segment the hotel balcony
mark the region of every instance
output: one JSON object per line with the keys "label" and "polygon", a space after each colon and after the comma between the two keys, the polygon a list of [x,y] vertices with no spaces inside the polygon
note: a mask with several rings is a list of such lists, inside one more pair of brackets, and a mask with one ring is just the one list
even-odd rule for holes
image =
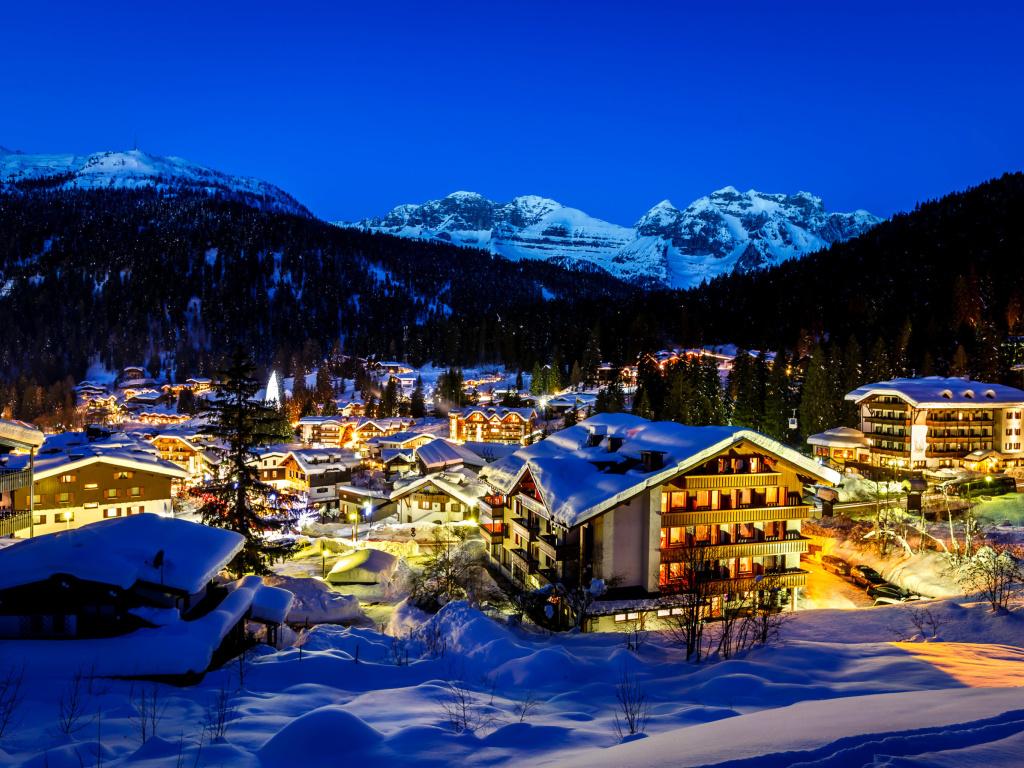
{"label": "hotel balcony", "polygon": [[504,518],[505,507],[503,498],[500,496],[481,497],[478,501],[478,506],[481,512],[488,515],[494,520],[500,520]]}
{"label": "hotel balcony", "polygon": [[679,479],[678,484],[679,489],[694,490],[708,490],[759,487],[777,486],[779,481],[780,473],[772,472],[748,473],[740,472],[738,473],[722,473],[707,475],[690,475]]}
{"label": "hotel balcony", "polygon": [[544,512],[544,507],[542,503],[532,496],[522,492],[516,494],[515,499],[520,502],[523,507],[535,512]]}
{"label": "hotel balcony", "polygon": [[482,537],[489,545],[501,544],[505,534],[503,523],[479,523],[479,530]]}
{"label": "hotel balcony", "polygon": [[[790,588],[806,586],[808,572],[798,568],[780,571],[756,572],[749,574],[739,574],[734,577],[713,577],[709,579],[710,584],[709,591],[714,594],[746,592],[765,587],[765,579],[771,587]],[[686,581],[670,582],[660,585],[660,591],[662,595],[676,594],[686,591]],[[756,580],[759,576],[763,578],[760,583]]]}
{"label": "hotel balcony", "polygon": [[0,492],[11,492],[20,488],[28,487],[31,481],[31,474],[28,469],[21,470],[9,469],[0,469]]}
{"label": "hotel balcony", "polygon": [[19,531],[29,529],[32,523],[31,514],[28,510],[15,510],[5,509],[0,511],[0,536],[12,536]]}
{"label": "hotel balcony", "polygon": [[892,417],[887,417],[875,415],[863,417],[863,421],[869,423],[876,423],[889,425],[909,427],[911,423],[909,419],[904,416]]}
{"label": "hotel balcony", "polygon": [[678,509],[661,514],[661,527],[678,527],[700,525],[781,521],[806,519],[809,515],[809,505],[793,505],[757,506],[751,505],[734,509],[707,509],[695,508],[687,510]]}
{"label": "hotel balcony", "polygon": [[538,537],[537,541],[539,550],[543,553],[550,559],[554,561],[562,561],[579,559],[579,544],[562,543],[562,544],[557,543],[557,538],[553,535],[547,534]]}
{"label": "hotel balcony", "polygon": [[981,426],[990,425],[994,425],[994,418],[977,415],[969,415],[965,414],[963,418],[953,417],[944,417],[938,418],[929,416],[925,419],[928,426],[943,427],[949,427],[961,424],[967,424]]}
{"label": "hotel balcony", "polygon": [[532,542],[536,540],[540,530],[539,524],[530,525],[528,519],[524,518],[512,518],[511,523],[512,533],[517,534],[524,540],[528,542]]}
{"label": "hotel balcony", "polygon": [[808,551],[809,539],[802,537],[795,531],[782,540],[744,540],[740,539],[733,543],[691,546],[672,546],[661,549],[661,563],[686,562],[689,550],[699,548],[702,555],[711,560],[724,560],[742,557],[763,557],[798,553],[802,554]]}
{"label": "hotel balcony", "polygon": [[517,567],[525,573],[530,574],[537,574],[540,562],[527,551],[522,549],[510,549],[508,552],[512,566]]}

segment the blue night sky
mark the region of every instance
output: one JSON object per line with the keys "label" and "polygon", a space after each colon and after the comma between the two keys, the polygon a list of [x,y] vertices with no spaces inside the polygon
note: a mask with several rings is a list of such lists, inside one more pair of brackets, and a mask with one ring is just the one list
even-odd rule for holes
{"label": "blue night sky", "polygon": [[130,148],[136,132],[141,150],[184,157],[226,172],[261,177],[286,189],[325,219],[356,219],[464,189],[499,201],[536,193],[626,226],[666,197],[679,207],[726,185],[769,192],[813,191],[833,212],[864,208],[884,217],[930,198],[1024,167],[1024,60],[1020,48],[1024,4],[950,3],[812,3],[565,3],[243,3],[135,3],[22,3],[5,6],[0,145],[28,152],[83,152]]}

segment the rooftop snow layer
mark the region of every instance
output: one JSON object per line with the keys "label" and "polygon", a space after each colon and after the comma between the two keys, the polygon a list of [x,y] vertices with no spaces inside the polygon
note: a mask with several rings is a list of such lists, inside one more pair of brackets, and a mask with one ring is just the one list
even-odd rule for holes
{"label": "rooftop snow layer", "polygon": [[[833,485],[840,480],[838,474],[774,440],[751,430],[728,427],[692,427],[670,422],[652,422],[627,414],[600,414],[484,467],[480,478],[504,493],[511,493],[527,469],[552,520],[568,527],[575,526],[636,495],[702,463],[735,443],[746,440],[785,460],[810,475]],[[663,468],[646,474],[639,462],[644,451],[663,452]],[[621,465],[627,462],[635,466],[620,467],[613,473],[605,471],[607,465]],[[616,448],[610,438],[623,441]]]}
{"label": "rooftop snow layer", "polygon": [[18,448],[40,448],[44,442],[44,436],[42,432],[31,425],[18,421],[0,420],[0,443],[9,443]]}
{"label": "rooftop snow layer", "polygon": [[479,466],[485,462],[475,453],[456,443],[440,438],[428,443],[416,449],[416,455],[429,471],[461,463]]}
{"label": "rooftop snow layer", "polygon": [[[107,519],[81,527],[28,539],[0,551],[0,589],[23,585],[66,574],[78,579],[114,585],[126,590],[139,581],[158,584],[190,594],[197,594],[244,546],[244,537],[237,533],[192,522],[146,513],[126,517]],[[161,550],[164,554],[162,568],[153,568],[154,559]]]}
{"label": "rooftop snow layer", "polygon": [[911,379],[899,378],[884,382],[866,384],[847,394],[845,398],[859,403],[872,396],[879,395],[897,396],[916,407],[967,407],[1024,406],[1024,391],[998,384],[991,384],[954,377],[931,376]]}

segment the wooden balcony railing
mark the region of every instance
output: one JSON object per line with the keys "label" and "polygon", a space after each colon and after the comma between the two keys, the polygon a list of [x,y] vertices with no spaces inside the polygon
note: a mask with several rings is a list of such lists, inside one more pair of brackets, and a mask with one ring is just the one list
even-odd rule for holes
{"label": "wooden balcony railing", "polygon": [[522,506],[532,511],[540,513],[544,511],[544,507],[542,503],[527,494],[521,492],[516,494],[516,498],[522,505]]}
{"label": "wooden balcony railing", "polygon": [[579,544],[557,543],[557,538],[550,534],[538,536],[537,542],[539,550],[552,560],[557,561],[576,560],[579,556]]}
{"label": "wooden balcony railing", "polygon": [[[710,560],[723,560],[741,557],[763,557],[808,552],[809,538],[795,537],[787,539],[774,541],[739,541],[734,543],[700,546],[700,552]],[[691,547],[680,546],[661,548],[661,563],[686,562],[691,555]]]}
{"label": "wooden balcony railing", "polygon": [[15,510],[5,509],[0,511],[0,536],[11,536],[20,531],[29,529],[32,523],[30,511],[25,510]]}
{"label": "wooden balcony railing", "polygon": [[779,505],[741,508],[733,510],[715,510],[671,511],[661,515],[661,527],[677,527],[699,525],[740,523],[768,522],[803,519],[809,517],[809,505]]}
{"label": "wooden balcony railing", "polygon": [[705,490],[777,486],[781,474],[776,472],[746,473],[724,473],[708,475],[689,475],[679,479],[678,484],[681,489],[694,490]]}
{"label": "wooden balcony railing", "polygon": [[504,538],[505,532],[503,523],[479,523],[480,534],[487,543],[492,545],[497,544],[501,544]]}
{"label": "wooden balcony railing", "polygon": [[536,540],[540,529],[538,524],[530,525],[526,518],[511,518],[511,522],[512,532],[519,535],[524,541],[532,542]]}
{"label": "wooden balcony railing", "polygon": [[525,550],[519,549],[512,549],[508,551],[513,566],[518,566],[519,569],[528,574],[536,574],[540,563]]}
{"label": "wooden balcony railing", "polygon": [[17,489],[29,486],[31,479],[31,473],[26,469],[19,470],[13,469],[4,469],[0,468],[0,492],[11,492]]}
{"label": "wooden balcony railing", "polygon": [[[789,588],[806,586],[808,572],[801,569],[790,569],[783,571],[766,572],[761,574],[740,575],[735,577],[711,578],[709,586],[709,591],[715,594],[746,592],[765,588],[766,584],[772,587]],[[663,595],[670,594],[677,594],[686,590],[686,582],[670,582],[660,585],[660,591]]]}

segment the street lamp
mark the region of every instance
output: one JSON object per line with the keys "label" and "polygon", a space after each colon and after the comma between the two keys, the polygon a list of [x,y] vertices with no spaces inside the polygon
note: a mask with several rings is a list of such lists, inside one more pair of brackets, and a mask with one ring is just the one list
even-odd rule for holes
{"label": "street lamp", "polygon": [[352,524],[352,539],[353,543],[356,542],[357,526],[358,516],[356,512],[351,512],[348,517]]}

